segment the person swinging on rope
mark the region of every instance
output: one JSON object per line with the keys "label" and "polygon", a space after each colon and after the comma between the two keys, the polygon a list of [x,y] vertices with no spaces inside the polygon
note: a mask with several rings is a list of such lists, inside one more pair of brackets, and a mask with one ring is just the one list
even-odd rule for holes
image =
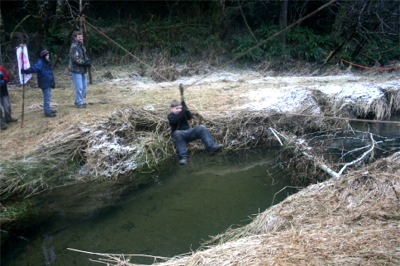
{"label": "person swinging on rope", "polygon": [[215,144],[215,143],[207,127],[203,125],[198,125],[192,128],[189,125],[188,121],[192,119],[192,115],[185,102],[183,95],[184,87],[180,84],[181,101],[176,100],[172,100],[170,107],[170,112],[167,116],[171,130],[171,136],[176,148],[178,154],[179,160],[180,165],[186,165],[188,162],[188,157],[189,157],[186,145],[189,142],[194,141],[200,139],[209,154],[212,155],[219,151],[223,148],[223,144]]}

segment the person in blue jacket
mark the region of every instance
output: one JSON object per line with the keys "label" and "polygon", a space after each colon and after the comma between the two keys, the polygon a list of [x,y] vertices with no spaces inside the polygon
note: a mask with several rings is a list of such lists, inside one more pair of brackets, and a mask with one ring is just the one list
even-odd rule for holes
{"label": "person in blue jacket", "polygon": [[46,117],[55,117],[57,111],[50,108],[51,96],[51,89],[55,88],[55,82],[51,65],[50,58],[50,54],[48,50],[42,49],[39,54],[39,58],[36,64],[26,70],[22,69],[21,72],[23,74],[36,73],[37,75],[38,85],[41,89],[43,94],[43,101],[44,113]]}

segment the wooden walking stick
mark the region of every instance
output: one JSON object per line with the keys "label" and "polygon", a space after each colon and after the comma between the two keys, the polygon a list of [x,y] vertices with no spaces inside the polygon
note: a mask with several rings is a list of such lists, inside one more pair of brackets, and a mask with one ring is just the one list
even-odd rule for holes
{"label": "wooden walking stick", "polygon": [[[24,116],[24,108],[25,90],[25,74],[22,74],[22,105],[21,122],[21,128],[23,128]],[[22,43],[20,44],[21,50],[21,70],[24,69],[24,44]]]}

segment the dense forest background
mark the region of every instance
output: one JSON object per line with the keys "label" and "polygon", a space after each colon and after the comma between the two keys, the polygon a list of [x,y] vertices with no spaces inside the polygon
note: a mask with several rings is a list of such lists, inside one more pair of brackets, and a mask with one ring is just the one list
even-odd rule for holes
{"label": "dense forest background", "polygon": [[34,0],[6,1],[2,0],[1,5],[1,64],[15,64],[15,47],[22,42],[27,43],[31,56],[34,60],[40,48],[48,48],[53,55],[53,59],[65,64],[72,31],[82,28],[85,34],[85,40],[91,59],[98,64],[127,64],[135,60],[155,65],[204,61],[211,64],[220,64],[228,62],[250,63],[303,61],[323,63],[334,62],[344,59],[365,65],[383,66],[400,59],[400,2],[396,0],[334,0],[330,1],[306,0],[243,0],[185,1],[181,0],[149,1],[95,1],[73,0]]}

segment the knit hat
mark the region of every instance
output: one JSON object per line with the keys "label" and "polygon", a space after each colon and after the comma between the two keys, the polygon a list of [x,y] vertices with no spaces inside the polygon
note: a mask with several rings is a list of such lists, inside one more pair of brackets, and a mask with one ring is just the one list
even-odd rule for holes
{"label": "knit hat", "polygon": [[44,58],[48,53],[49,55],[49,51],[45,49],[42,49],[40,52],[40,57]]}
{"label": "knit hat", "polygon": [[170,105],[171,108],[174,107],[181,105],[181,103],[177,100],[173,100]]}

